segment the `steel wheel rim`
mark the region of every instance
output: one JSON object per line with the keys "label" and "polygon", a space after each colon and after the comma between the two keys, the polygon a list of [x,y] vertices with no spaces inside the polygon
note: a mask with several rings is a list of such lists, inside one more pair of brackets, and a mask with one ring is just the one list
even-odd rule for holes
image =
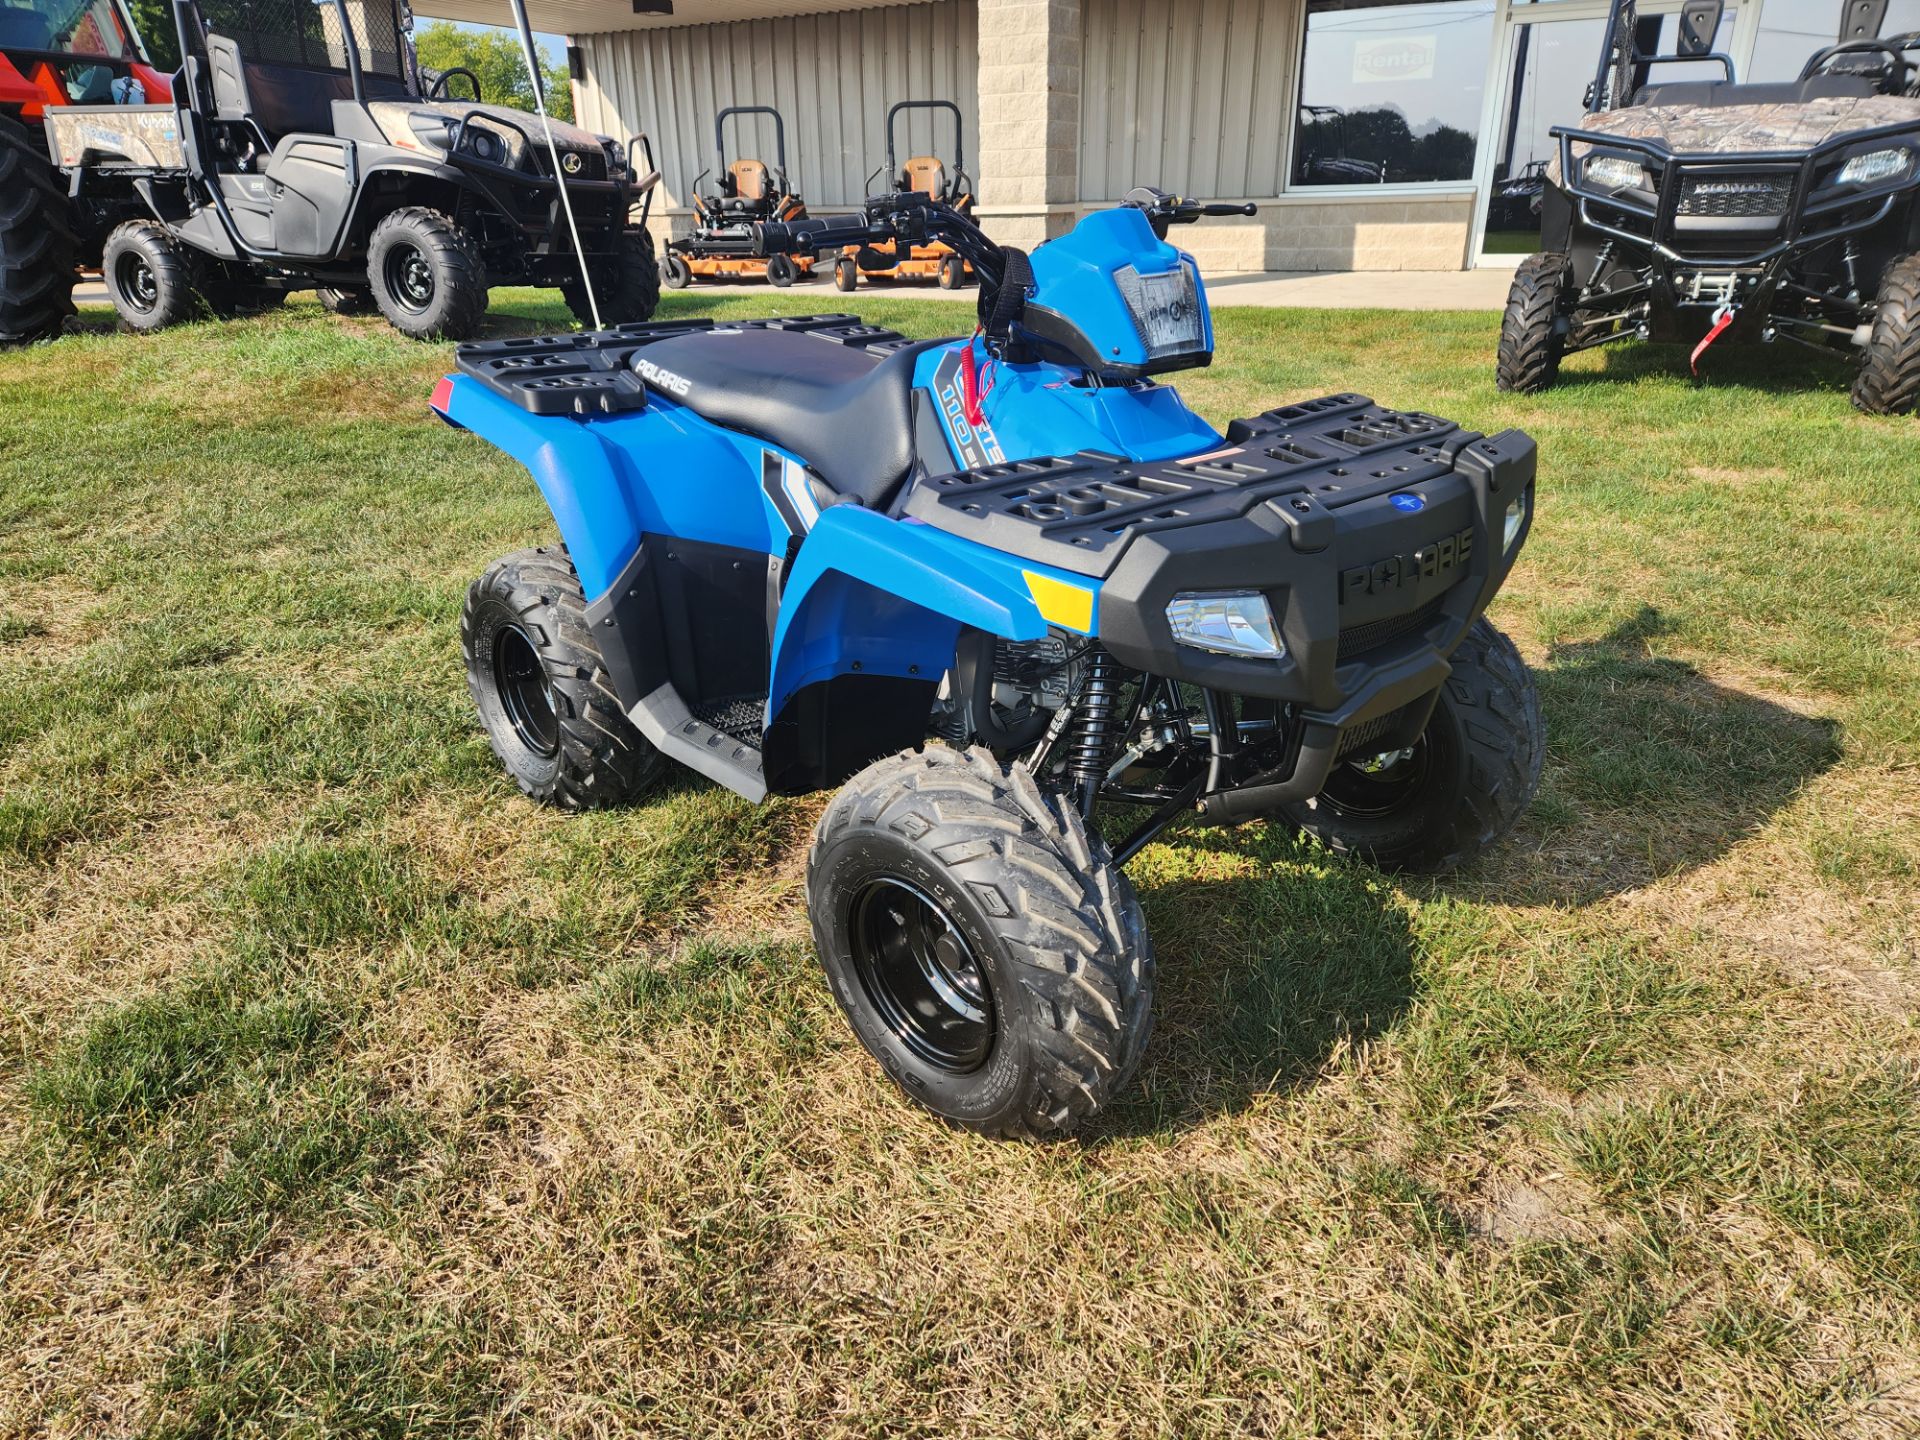
{"label": "steel wheel rim", "polygon": [[1435,770],[1433,748],[1424,734],[1409,749],[1390,756],[1363,757],[1337,765],[1317,801],[1347,817],[1358,819],[1382,819],[1398,813],[1423,794]]}
{"label": "steel wheel rim", "polygon": [[518,626],[506,626],[497,634],[494,649],[496,681],[506,715],[521,743],[540,758],[549,759],[557,755],[559,734],[557,710],[552,684],[530,637]]}
{"label": "steel wheel rim", "polygon": [[869,879],[855,894],[849,908],[848,930],[855,970],[867,998],[891,1034],[913,1057],[936,1069],[960,1075],[978,1069],[990,1055],[998,1026],[988,977],[967,940],[945,910],[918,888],[890,874]]}
{"label": "steel wheel rim", "polygon": [[144,257],[135,252],[129,251],[121,254],[115,261],[115,279],[120,292],[130,305],[142,314],[150,313],[158,306],[159,290],[156,276]]}
{"label": "steel wheel rim", "polygon": [[417,247],[407,243],[393,245],[386,255],[383,268],[388,290],[403,309],[416,314],[424,312],[432,303],[436,289],[432,269],[425,256]]}

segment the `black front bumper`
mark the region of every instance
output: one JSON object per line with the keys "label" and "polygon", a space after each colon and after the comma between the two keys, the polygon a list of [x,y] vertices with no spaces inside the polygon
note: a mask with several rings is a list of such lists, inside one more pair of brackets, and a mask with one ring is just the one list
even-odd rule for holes
{"label": "black front bumper", "polygon": [[[1388,411],[1357,395],[1339,395],[1276,410],[1229,426],[1229,448],[1197,459],[1137,465],[1094,454],[995,465],[924,480],[911,491],[906,508],[913,517],[1013,555],[1101,579],[1097,630],[1102,645],[1124,666],[1211,689],[1282,702],[1296,708],[1309,750],[1338,749],[1340,736],[1401,712],[1434,693],[1449,673],[1447,658],[1505,580],[1531,523],[1536,454],[1532,438],[1515,430],[1488,438],[1429,415]],[[1206,653],[1174,641],[1166,611],[1176,594],[1256,590],[1268,600],[1287,652],[1280,660],[1254,660]],[[1518,505],[1517,530],[1506,544],[1507,511]]]}

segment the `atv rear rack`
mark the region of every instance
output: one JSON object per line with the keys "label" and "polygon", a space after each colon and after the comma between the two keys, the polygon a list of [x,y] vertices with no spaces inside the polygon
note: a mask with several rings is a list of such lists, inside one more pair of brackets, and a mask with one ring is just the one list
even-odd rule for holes
{"label": "atv rear rack", "polygon": [[705,319],[629,324],[601,331],[467,343],[455,350],[458,369],[535,416],[573,415],[585,419],[643,409],[647,403],[647,386],[629,364],[633,353],[649,344],[690,333],[718,330],[780,330],[804,333],[828,342],[883,356],[914,342],[895,331],[867,324],[849,313],[720,322]]}

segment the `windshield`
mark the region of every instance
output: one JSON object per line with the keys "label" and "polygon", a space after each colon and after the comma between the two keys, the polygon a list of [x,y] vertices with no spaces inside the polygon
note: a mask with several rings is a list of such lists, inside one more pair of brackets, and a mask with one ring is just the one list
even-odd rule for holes
{"label": "windshield", "polygon": [[140,59],[128,29],[109,0],[0,0],[0,50],[28,50],[125,60]]}
{"label": "windshield", "polygon": [[[248,62],[343,70],[348,66],[339,12],[332,0],[201,0],[200,11],[212,30],[237,42]],[[392,0],[354,0],[346,8],[355,27],[354,40],[362,68],[369,73],[400,77],[405,71],[400,12]]]}

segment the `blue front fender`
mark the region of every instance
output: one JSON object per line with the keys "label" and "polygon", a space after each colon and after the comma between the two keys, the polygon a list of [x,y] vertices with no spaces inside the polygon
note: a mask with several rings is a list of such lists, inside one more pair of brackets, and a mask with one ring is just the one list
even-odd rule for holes
{"label": "blue front fender", "polygon": [[925,525],[893,520],[853,504],[827,508],[808,536],[787,583],[773,643],[769,715],[777,715],[799,689],[849,672],[937,680],[951,664],[962,625],[1016,641],[1040,639],[1049,629],[1016,564]]}

